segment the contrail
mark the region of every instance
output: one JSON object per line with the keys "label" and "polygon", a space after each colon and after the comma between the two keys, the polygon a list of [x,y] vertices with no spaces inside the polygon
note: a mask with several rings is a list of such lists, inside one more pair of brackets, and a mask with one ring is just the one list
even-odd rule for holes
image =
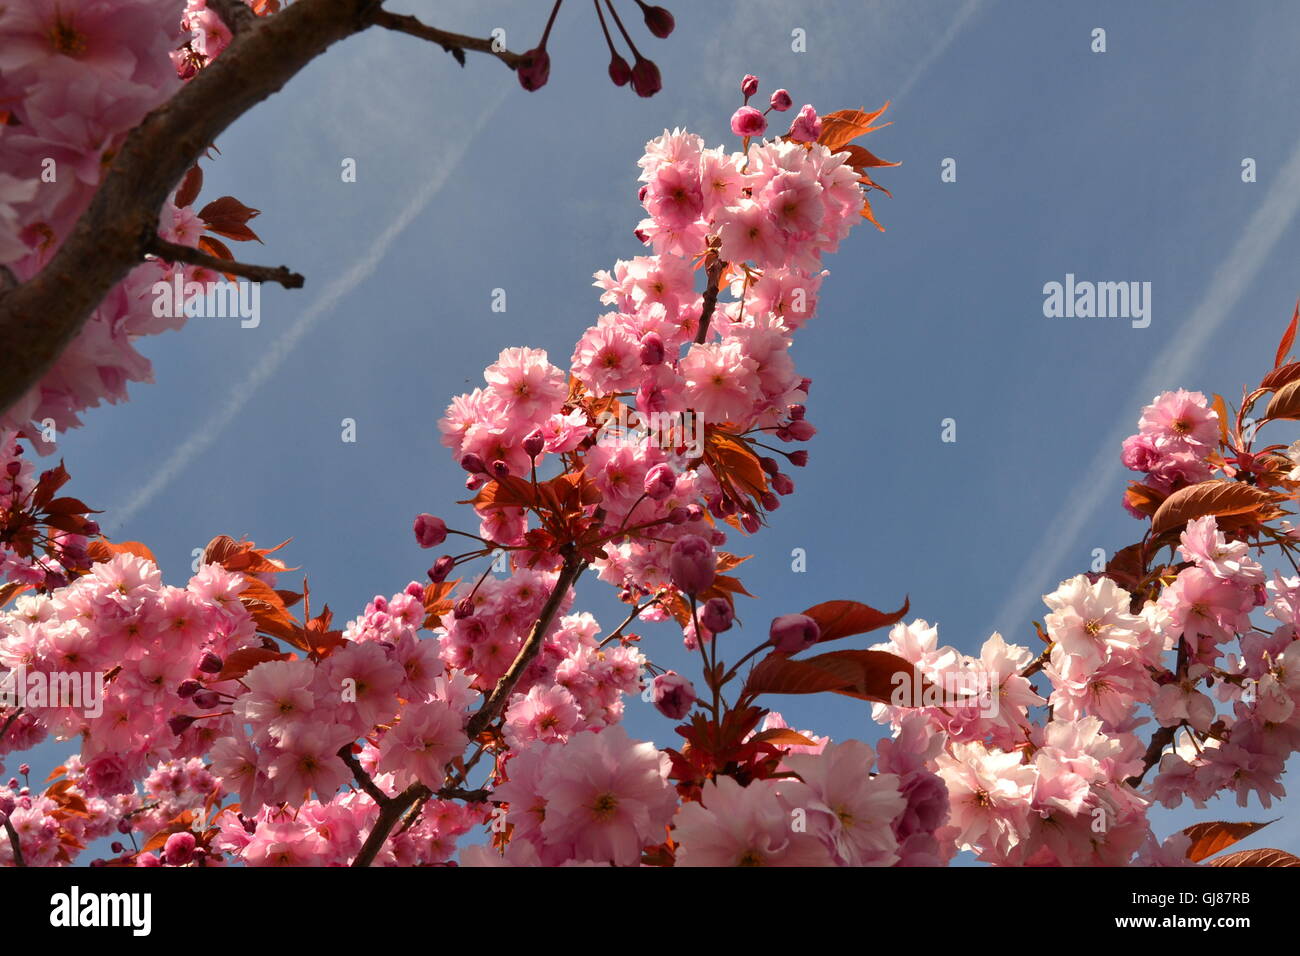
{"label": "contrail", "polygon": [[321,294],[263,354],[240,384],[233,389],[231,399],[172,453],[155,474],[127,503],[109,512],[115,516],[107,527],[114,532],[146,507],[200,455],[210,447],[216,439],[236,418],[259,388],[272,377],[306,334],[335,308],[338,303],[375,272],[395,240],[426,209],[464,157],[470,145],[508,95],[504,91],[480,115],[469,131],[449,153],[438,169],[397,217],[369,246],[369,250],[349,268],[330,282]]}
{"label": "contrail", "polygon": [[984,0],[967,0],[951,22],[945,32],[927,54],[918,62],[892,99],[894,103],[901,101],[928,70],[948,49],[982,4]]}
{"label": "contrail", "polygon": [[[1288,160],[1248,222],[1229,255],[1214,272],[1204,297],[1178,336],[1162,350],[1127,405],[1135,411],[1162,391],[1177,387],[1189,373],[1197,355],[1230,314],[1300,210],[1300,140],[1296,142]],[[999,625],[1017,627],[1029,619],[1045,590],[1056,586],[1056,579],[1045,580],[1076,547],[1078,538],[1104,500],[1118,508],[1124,470],[1119,460],[1120,443],[1134,430],[1131,424],[1114,428],[1097,453],[1084,477],[1062,502],[1061,511],[1021,571],[1013,589],[988,634]]]}

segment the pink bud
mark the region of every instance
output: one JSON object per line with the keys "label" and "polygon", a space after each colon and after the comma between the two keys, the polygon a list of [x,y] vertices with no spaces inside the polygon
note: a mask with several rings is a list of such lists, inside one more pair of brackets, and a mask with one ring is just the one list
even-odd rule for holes
{"label": "pink bud", "polygon": [[822,131],[821,119],[811,105],[804,105],[794,121],[791,129],[790,136],[795,142],[806,143],[816,143],[820,136]]}
{"label": "pink bud", "polygon": [[747,98],[751,97],[756,94],[759,86],[759,81],[757,77],[753,75],[748,74],[742,79],[741,88],[742,94]]}
{"label": "pink bud", "polygon": [[792,479],[787,475],[783,473],[778,473],[772,476],[771,483],[773,488],[778,495],[786,496],[793,493],[795,485]]}
{"label": "pink bud", "polygon": [[151,852],[140,853],[136,858],[136,865],[139,867],[156,867],[161,865],[161,862],[157,856]]}
{"label": "pink bud", "polygon": [[797,653],[815,644],[820,637],[820,628],[812,618],[802,614],[786,614],[773,619],[770,629],[770,641],[778,651],[789,654]]}
{"label": "pink bud", "polygon": [[222,659],[217,655],[209,651],[205,653],[199,662],[198,666],[198,670],[204,673],[215,674],[219,674],[222,670],[224,666]]}
{"label": "pink bud", "polygon": [[490,472],[493,477],[499,480],[509,476],[510,473],[508,464],[503,460],[499,459],[492,462],[490,468]]}
{"label": "pink bud", "polygon": [[181,866],[190,862],[194,853],[196,842],[193,832],[181,831],[172,834],[168,837],[164,846],[163,856],[169,866]]}
{"label": "pink bud", "polygon": [[788,91],[784,89],[778,89],[772,94],[770,102],[772,109],[779,112],[783,112],[791,108],[792,104],[792,100]]}
{"label": "pink bud", "polygon": [[460,458],[460,465],[463,469],[472,474],[478,474],[484,472],[486,468],[485,464],[477,454],[472,453],[468,453]]}
{"label": "pink bud", "polygon": [[519,80],[524,89],[531,92],[540,88],[546,84],[549,78],[550,62],[549,54],[544,48],[538,47],[525,53],[526,61],[516,70]]}
{"label": "pink bud", "polygon": [[434,564],[427,572],[428,576],[433,583],[441,583],[446,579],[454,567],[455,561],[451,556],[445,555],[437,559]]}
{"label": "pink bud", "polygon": [[658,333],[651,331],[641,338],[640,359],[643,365],[652,366],[658,365],[663,363],[666,351],[664,341]]}
{"label": "pink bud", "polygon": [[201,709],[207,710],[216,707],[220,702],[220,696],[216,691],[208,690],[203,690],[194,694],[193,699],[194,704]]}
{"label": "pink bud", "polygon": [[186,699],[193,696],[197,692],[202,689],[202,685],[197,680],[191,679],[187,679],[179,684],[176,691],[177,696],[182,699]]}
{"label": "pink bud", "polygon": [[805,450],[797,450],[789,454],[788,459],[793,466],[800,467],[805,467],[809,459],[809,453]]}
{"label": "pink bud", "polygon": [[675,27],[675,20],[671,13],[666,9],[660,6],[648,6],[641,0],[637,1],[643,12],[645,23],[650,32],[658,38],[666,38],[672,33]]}
{"label": "pink bud", "polygon": [[462,620],[473,616],[475,608],[471,598],[467,597],[457,602],[456,602],[453,608],[453,613],[456,620]]}
{"label": "pink bud", "polygon": [[172,717],[168,720],[168,726],[170,731],[177,736],[181,735],[194,723],[197,718],[189,715],[180,714]]}
{"label": "pink bud", "polygon": [[812,438],[816,433],[816,428],[805,420],[800,419],[790,423],[787,430],[793,439],[797,441],[806,441]]}
{"label": "pink bud", "polygon": [[11,477],[16,477],[21,470],[21,463],[17,461],[10,461],[6,466],[7,474]]}
{"label": "pink bud", "polygon": [[675,525],[680,525],[686,523],[691,517],[689,509],[681,507],[676,507],[671,510],[667,517],[668,523]]}
{"label": "pink bud", "polygon": [[733,115],[731,119],[731,130],[735,135],[743,137],[752,137],[761,136],[767,127],[767,120],[760,111],[751,106],[742,106]]}
{"label": "pink bud", "polygon": [[664,674],[656,676],[652,684],[652,692],[654,705],[663,715],[673,720],[682,719],[689,713],[696,699],[696,694],[692,684],[689,680],[673,671],[669,671]]}
{"label": "pink bud", "polygon": [[621,87],[626,85],[632,80],[632,69],[625,59],[618,54],[614,54],[608,68],[608,73],[611,80],[615,85]]}
{"label": "pink bud", "polygon": [[633,68],[632,75],[632,84],[635,91],[640,97],[651,97],[662,89],[661,73],[654,62],[644,58],[638,58]]}
{"label": "pink bud", "polygon": [[420,547],[426,549],[436,547],[445,541],[447,536],[447,528],[442,519],[426,513],[422,513],[416,517],[413,528],[415,536]]}
{"label": "pink bud", "polygon": [[706,602],[700,614],[700,623],[709,631],[716,634],[725,632],[731,628],[734,620],[734,610],[730,602],[722,597],[715,597]]}
{"label": "pink bud", "polygon": [[716,574],[716,556],[710,543],[698,535],[686,535],[676,541],[670,550],[669,561],[670,578],[674,586],[688,594],[698,594],[706,590],[713,584]]}
{"label": "pink bud", "polygon": [[542,454],[545,446],[545,438],[540,428],[536,428],[523,439],[523,448],[525,452],[531,459],[535,459]]}
{"label": "pink bud", "polygon": [[671,495],[675,487],[676,481],[676,474],[672,466],[666,463],[660,463],[651,468],[647,473],[644,480],[644,493],[654,501],[663,501]]}

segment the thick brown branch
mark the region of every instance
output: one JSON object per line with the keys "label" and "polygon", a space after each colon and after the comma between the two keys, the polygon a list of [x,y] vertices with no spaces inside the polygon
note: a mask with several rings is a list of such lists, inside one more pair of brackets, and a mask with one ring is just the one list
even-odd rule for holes
{"label": "thick brown branch", "polygon": [[0,410],[6,410],[40,380],[111,288],[139,263],[157,229],[159,212],[169,193],[206,149],[239,117],[274,93],[333,43],[367,28],[379,0],[298,0],[273,16],[255,20],[239,32],[224,52],[128,134],[91,202],[57,252],[37,276],[0,295],[0,338],[6,356],[0,372]]}
{"label": "thick brown branch", "polygon": [[241,0],[207,0],[207,5],[210,9],[214,10],[233,35],[238,33],[255,21],[256,17],[252,10]]}
{"label": "thick brown branch", "polygon": [[171,262],[181,262],[243,277],[255,281],[276,282],[289,289],[301,288],[305,282],[303,276],[283,266],[271,267],[248,264],[216,257],[195,248],[173,243],[155,235],[147,244],[146,252]]}
{"label": "thick brown branch", "polygon": [[393,31],[405,33],[435,43],[453,55],[463,67],[464,63],[463,51],[468,50],[494,56],[510,68],[516,69],[527,63],[529,58],[526,54],[517,54],[505,49],[497,50],[493,45],[495,41],[490,38],[478,38],[429,27],[413,16],[396,14],[379,9],[373,16],[374,24]]}

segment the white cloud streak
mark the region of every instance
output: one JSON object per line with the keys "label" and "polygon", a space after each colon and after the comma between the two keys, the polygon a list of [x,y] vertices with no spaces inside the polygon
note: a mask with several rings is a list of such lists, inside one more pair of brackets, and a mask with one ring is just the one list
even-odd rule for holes
{"label": "white cloud streak", "polygon": [[[1203,299],[1179,333],[1156,357],[1125,407],[1132,409],[1135,422],[1137,411],[1161,391],[1180,387],[1213,334],[1224,324],[1300,211],[1300,140],[1296,141],[1288,160],[1247,223],[1231,251],[1214,272]],[[983,632],[1021,628],[1037,610],[1042,594],[1058,582],[1043,578],[1079,549],[1079,538],[1104,502],[1118,508],[1124,470],[1119,460],[1120,443],[1134,430],[1132,422],[1124,422],[1111,431],[1081,479],[1061,503],[1058,515],[1020,572],[1010,593],[993,624]]]}
{"label": "white cloud streak", "polygon": [[479,112],[477,120],[465,136],[457,138],[431,176],[398,215],[368,246],[368,250],[345,271],[328,283],[319,297],[306,308],[295,321],[259,358],[242,381],[231,389],[231,398],[180,444],[139,491],[125,503],[108,511],[115,516],[106,529],[116,531],[145,509],[235,421],[256,392],[276,373],[306,335],[358,286],[374,274],[399,236],[424,212],[462,161],[474,140],[505,100],[507,94],[503,90],[487,108]]}

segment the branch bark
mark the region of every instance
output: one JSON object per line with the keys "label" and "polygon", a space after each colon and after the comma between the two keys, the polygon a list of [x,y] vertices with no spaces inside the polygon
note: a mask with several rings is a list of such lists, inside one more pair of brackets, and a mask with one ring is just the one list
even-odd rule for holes
{"label": "branch bark", "polygon": [[492,39],[477,38],[442,30],[428,26],[413,16],[394,14],[380,9],[374,16],[375,25],[391,30],[404,33],[435,43],[454,56],[460,64],[464,66],[464,51],[468,50],[494,56],[512,70],[517,69],[529,61],[528,54],[517,54],[505,49],[497,50]]}
{"label": "branch bark", "polygon": [[[245,17],[243,3],[218,1],[214,7],[238,27],[228,48],[127,135],[91,202],[57,252],[37,276],[7,289],[0,281],[0,339],[5,345],[0,374],[0,411],[7,410],[47,372],[113,286],[140,262],[157,232],[159,213],[166,198],[197,159],[237,118],[278,91],[305,66],[336,42],[373,26],[377,17],[388,18],[377,0],[298,0],[268,18]],[[491,42],[425,28],[466,49],[483,50],[508,63],[518,55],[491,51]]]}
{"label": "branch bark", "polygon": [[283,266],[271,267],[248,264],[216,257],[195,248],[173,243],[155,235],[148,242],[146,252],[171,262],[179,262],[206,267],[215,271],[237,275],[258,282],[265,281],[276,282],[289,289],[301,288],[305,282],[303,276]]}

